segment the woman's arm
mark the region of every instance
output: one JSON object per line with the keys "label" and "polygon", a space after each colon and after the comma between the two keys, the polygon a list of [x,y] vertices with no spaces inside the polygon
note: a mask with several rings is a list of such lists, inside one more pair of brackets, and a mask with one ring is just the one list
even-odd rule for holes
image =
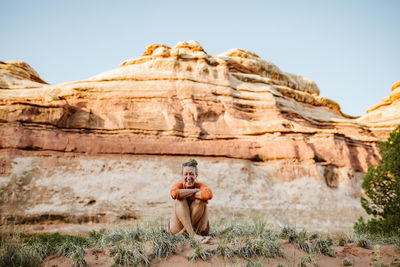
{"label": "woman's arm", "polygon": [[199,183],[198,182],[200,191],[194,194],[194,197],[197,199],[206,200],[210,200],[212,197],[212,193],[211,189],[206,186],[205,184]]}
{"label": "woman's arm", "polygon": [[180,189],[179,192],[179,199],[186,198],[194,195],[197,199],[196,195],[200,193],[201,193],[200,189]]}

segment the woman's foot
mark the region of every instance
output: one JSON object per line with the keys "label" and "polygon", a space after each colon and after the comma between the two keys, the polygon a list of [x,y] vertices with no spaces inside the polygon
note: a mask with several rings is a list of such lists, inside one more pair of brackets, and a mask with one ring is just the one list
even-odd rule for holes
{"label": "woman's foot", "polygon": [[205,244],[209,242],[211,238],[210,236],[204,236],[196,235],[193,237],[194,239],[195,240],[201,243],[201,244]]}

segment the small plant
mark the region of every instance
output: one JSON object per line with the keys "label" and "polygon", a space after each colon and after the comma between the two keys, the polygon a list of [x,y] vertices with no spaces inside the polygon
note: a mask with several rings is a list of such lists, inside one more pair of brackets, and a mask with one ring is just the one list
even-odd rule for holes
{"label": "small plant", "polygon": [[310,255],[309,255],[306,257],[301,258],[299,265],[299,267],[306,267],[310,264],[316,265],[314,258]]}
{"label": "small plant", "polygon": [[106,247],[119,244],[119,243],[128,244],[135,244],[143,235],[144,237],[144,233],[140,228],[136,227],[137,228],[124,228],[116,230],[108,234],[104,234],[102,239],[101,240],[101,246]]}
{"label": "small plant", "polygon": [[347,242],[345,238],[341,236],[340,237],[338,241],[338,245],[341,246],[345,246]]}
{"label": "small plant", "polygon": [[239,247],[235,252],[237,255],[246,259],[249,260],[255,256],[260,256],[268,258],[273,258],[277,256],[281,256],[283,255],[280,249],[280,245],[276,240],[272,240],[267,238],[258,237],[256,238],[247,240],[244,246]]}
{"label": "small plant", "polygon": [[8,243],[2,246],[2,250],[0,254],[0,266],[24,266],[33,267],[40,266],[41,260],[42,260],[41,255],[34,250],[31,246],[25,245],[21,243]]}
{"label": "small plant", "polygon": [[284,226],[281,231],[280,236],[282,238],[288,239],[289,242],[292,243],[296,240],[297,236],[297,231],[293,228],[286,226]]}
{"label": "small plant", "polygon": [[343,261],[343,265],[346,266],[352,266],[352,262],[347,258],[344,258]]}
{"label": "small plant", "polygon": [[72,259],[73,261],[72,267],[83,267],[88,266],[88,265],[85,259],[85,250],[81,247],[74,244],[72,244],[72,248],[70,253],[68,257]]}
{"label": "small plant", "polygon": [[215,252],[216,254],[225,258],[232,258],[234,256],[234,252],[232,248],[223,243],[219,242],[217,248],[216,247]]}
{"label": "small plant", "polygon": [[153,249],[152,256],[156,258],[168,257],[170,255],[177,252],[178,250],[178,246],[179,244],[183,244],[185,241],[183,237],[184,236],[177,236],[173,235],[164,229],[162,228],[157,228],[157,229],[152,231],[152,232],[147,238],[151,240],[153,247]]}
{"label": "small plant", "polygon": [[370,248],[370,241],[366,238],[368,237],[362,236],[360,236],[357,241],[357,245],[360,247],[364,248],[368,248],[366,249]]}
{"label": "small plant", "polygon": [[380,253],[381,255],[380,247],[379,245],[375,245],[374,247],[375,259],[378,263],[380,263],[381,257]]}
{"label": "small plant", "polygon": [[98,231],[94,230],[89,231],[89,239],[91,243],[94,247],[101,247],[102,245],[101,243],[103,239],[107,234],[107,230],[103,228]]}
{"label": "small plant", "polygon": [[294,228],[289,227],[285,226],[282,230],[280,234],[281,237],[287,239],[289,243],[292,243],[305,251],[305,252],[310,253],[312,252],[310,247],[308,243],[305,242],[308,240],[307,236],[307,232],[304,230],[298,233]]}
{"label": "small plant", "polygon": [[312,244],[314,252],[332,257],[335,257],[334,253],[331,247],[333,244],[333,242],[331,238],[329,237],[325,238],[317,238],[313,240],[313,244]]}
{"label": "small plant", "polygon": [[135,242],[130,244],[126,246],[120,245],[122,244],[117,244],[115,248],[110,251],[110,256],[114,258],[114,266],[132,266],[130,265],[139,266],[149,266],[149,260],[147,256],[144,251],[142,244],[138,242]]}
{"label": "small plant", "polygon": [[377,262],[378,263],[374,264],[374,267],[386,267],[386,265],[381,262],[381,257],[382,259],[381,254],[380,247],[379,245],[375,245],[374,247],[375,259]]}
{"label": "small plant", "polygon": [[251,260],[249,260],[247,264],[244,266],[249,267],[263,267],[263,266],[262,262],[254,262]]}
{"label": "small plant", "polygon": [[193,255],[187,258],[192,261],[196,261],[198,259],[205,260],[203,261],[208,261],[211,257],[213,255],[213,251],[206,249],[203,248],[200,243],[192,238],[190,240],[190,244],[193,249]]}

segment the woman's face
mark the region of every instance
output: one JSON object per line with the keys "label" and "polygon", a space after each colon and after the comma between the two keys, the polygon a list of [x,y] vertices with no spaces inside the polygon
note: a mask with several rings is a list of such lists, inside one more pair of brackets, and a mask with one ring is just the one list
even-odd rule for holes
{"label": "woman's face", "polygon": [[194,167],[189,166],[185,166],[183,169],[183,177],[184,183],[186,188],[189,188],[194,187],[195,183],[196,176],[195,169]]}

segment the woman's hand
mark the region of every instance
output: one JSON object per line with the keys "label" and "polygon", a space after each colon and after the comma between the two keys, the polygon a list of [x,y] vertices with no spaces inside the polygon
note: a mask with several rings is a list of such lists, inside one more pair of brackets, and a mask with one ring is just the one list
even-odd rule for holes
{"label": "woman's hand", "polygon": [[197,193],[202,193],[200,192],[201,190],[199,189],[180,189],[179,192],[179,198],[181,199],[183,198],[194,197],[198,198],[196,196]]}

